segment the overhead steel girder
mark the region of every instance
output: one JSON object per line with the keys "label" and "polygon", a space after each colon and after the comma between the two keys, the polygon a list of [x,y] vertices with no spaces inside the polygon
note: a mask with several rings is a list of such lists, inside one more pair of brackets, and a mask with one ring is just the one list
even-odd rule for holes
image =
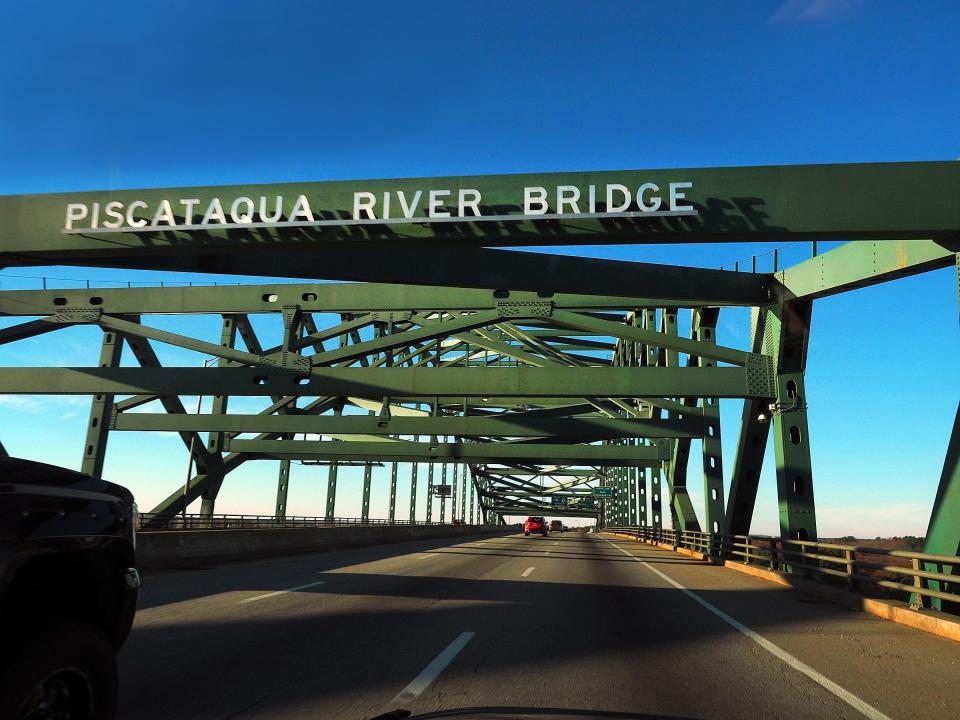
{"label": "overhead steel girder", "polygon": [[445,435],[462,437],[485,436],[522,437],[566,437],[586,435],[617,437],[645,437],[654,438],[701,437],[703,433],[703,417],[692,415],[681,420],[628,419],[582,416],[566,418],[539,417],[525,418],[525,413],[507,413],[491,416],[441,417],[367,416],[251,415],[209,414],[171,415],[156,413],[121,413],[113,416],[110,429],[133,431],[191,431],[247,433],[252,432],[301,433],[351,435]]}
{"label": "overhead steel girder", "polygon": [[292,440],[250,440],[232,439],[227,442],[227,449],[233,452],[277,458],[310,459],[326,458],[340,460],[451,463],[467,462],[472,463],[537,463],[648,467],[659,465],[661,459],[657,447],[642,447],[595,445],[480,443],[355,442]]}
{"label": "overhead steel girder", "polygon": [[[0,315],[23,316],[54,315],[68,309],[96,307],[105,314],[250,314],[278,312],[284,305],[296,305],[304,312],[374,314],[369,320],[388,321],[392,318],[381,313],[401,313],[394,320],[404,319],[403,313],[415,311],[423,313],[448,310],[471,311],[489,310],[501,301],[542,303],[546,299],[536,292],[501,288],[444,287],[379,283],[320,283],[199,286],[36,290],[12,290],[0,292]],[[578,294],[555,292],[547,299],[558,309],[583,310],[617,310],[635,307],[650,300],[636,295]],[[527,331],[532,334],[564,335],[562,330]],[[734,275],[717,271],[703,271],[729,278]],[[343,324],[343,329],[350,329],[354,320]],[[592,347],[588,341],[576,341],[586,347]]]}
{"label": "overhead steel girder", "polygon": [[[366,248],[372,245],[421,246],[427,249],[514,246],[579,245],[590,243],[777,241],[804,239],[955,238],[960,228],[960,164],[949,162],[924,162],[673,169],[420,178],[81,192],[0,197],[0,264],[104,264],[111,256],[138,256],[144,267],[157,267],[157,259],[211,253],[209,260],[243,257],[245,248],[270,245],[274,255],[283,258],[285,249],[298,245],[317,256],[318,245],[338,245]],[[457,190],[439,190],[442,218],[427,209],[429,192],[439,188],[469,189],[477,194],[477,207],[453,213]],[[358,211],[357,193],[368,193],[383,208],[385,194],[395,197],[391,219]],[[613,209],[625,195],[606,196],[608,184],[645,197],[630,206],[632,217]],[[543,188],[545,216],[525,202],[527,188]],[[120,228],[103,228],[109,202],[121,207]],[[560,188],[575,188],[578,202],[560,206]],[[238,199],[250,202],[250,217],[241,220],[234,208]],[[414,207],[405,217],[399,208],[401,191]],[[281,199],[279,217],[269,222],[278,195]],[[218,220],[208,210],[215,199],[221,208]],[[183,199],[195,199],[189,220]],[[659,201],[656,209],[643,211],[655,194]],[[256,220],[254,206],[260,197],[265,199]],[[158,211],[167,203],[166,220]],[[75,221],[68,220],[71,203]]]}
{"label": "overhead steel girder", "polygon": [[690,354],[739,365],[746,365],[750,360],[750,354],[736,349],[723,347],[712,343],[704,343],[698,340],[683,338],[678,335],[658,332],[654,329],[641,328],[622,323],[601,320],[579,313],[564,311],[555,311],[550,319],[558,325],[589,331],[599,335],[606,335],[644,343],[651,347],[666,348]]}
{"label": "overhead steel girder", "polygon": [[510,515],[528,516],[531,515],[548,515],[558,517],[594,518],[598,516],[600,510],[574,510],[555,507],[548,505],[539,505],[531,507],[523,506],[499,505],[486,505],[488,511]]}
{"label": "overhead steel girder", "polygon": [[689,368],[532,368],[484,369],[462,368],[315,368],[307,372],[268,368],[227,367],[223,368],[107,368],[89,367],[43,368],[39,367],[7,368],[0,375],[0,392],[11,394],[121,394],[261,396],[265,394],[291,396],[354,396],[374,399],[418,397],[422,398],[507,397],[515,398],[534,397],[574,398],[589,397],[655,397],[659,395],[726,398],[773,397],[773,371],[766,362],[745,367]]}
{"label": "overhead steel girder", "polygon": [[[229,252],[171,257],[139,254],[93,260],[80,258],[74,264],[133,269],[146,269],[274,277],[313,278],[320,274],[324,279],[469,288],[509,288],[511,292],[595,294],[600,287],[607,294],[631,297],[640,286],[649,297],[643,301],[682,307],[702,305],[745,306],[760,304],[770,301],[770,275],[725,272],[716,270],[491,249],[400,247],[392,243],[381,246],[369,246],[359,262],[356,247],[339,245],[285,248],[282,253],[274,246],[231,248]],[[316,261],[322,256],[322,273]]]}
{"label": "overhead steel girder", "polygon": [[929,240],[884,240],[866,243],[846,243],[827,252],[799,263],[776,274],[775,292],[781,302],[799,298],[815,299],[953,265],[956,250],[960,252],[960,238],[939,243]]}

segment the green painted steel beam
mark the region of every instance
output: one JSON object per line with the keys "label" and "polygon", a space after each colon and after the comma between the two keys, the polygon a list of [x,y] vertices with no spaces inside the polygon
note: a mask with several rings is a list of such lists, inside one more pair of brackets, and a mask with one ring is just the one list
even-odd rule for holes
{"label": "green painted steel beam", "polygon": [[960,240],[941,244],[930,240],[879,241],[862,243],[848,243],[786,269],[775,276],[777,280],[777,295],[783,300],[798,298],[814,299],[881,283],[953,265],[955,248],[960,246]]}
{"label": "green painted steel beam", "polygon": [[704,431],[701,416],[690,416],[682,420],[668,419],[657,420],[595,417],[525,417],[526,413],[507,413],[489,416],[450,417],[362,416],[357,415],[340,417],[291,414],[286,415],[206,414],[171,415],[158,413],[120,413],[113,416],[109,429],[128,431],[189,431],[246,433],[255,432],[379,435],[402,435],[433,434],[463,437],[479,436],[524,437],[565,437],[585,435],[608,435],[612,437],[648,437],[653,438],[700,437]]}
{"label": "green painted steel beam", "polygon": [[683,338],[675,334],[657,332],[655,318],[650,328],[641,328],[622,323],[599,320],[583,314],[567,311],[555,311],[550,319],[559,325],[589,331],[602,336],[608,336],[645,343],[650,348],[666,348],[738,365],[746,365],[750,360],[750,354],[733,348],[728,348],[694,339]]}
{"label": "green painted steel beam", "polygon": [[[728,534],[745,535],[750,532],[762,467],[771,425],[770,399],[745,399],[742,415],[726,511],[726,525]],[[779,323],[770,309],[753,308],[751,315],[751,347],[758,352],[764,348],[767,323],[773,323],[774,327],[779,327]],[[769,338],[766,341],[771,350],[773,346]]]}
{"label": "green painted steel beam", "polygon": [[806,393],[804,382],[812,305],[812,301],[806,300],[773,307],[765,333],[768,343],[776,344],[776,348],[766,347],[776,358],[777,383],[776,410],[773,414],[773,428],[781,533],[784,538],[807,540],[817,540],[817,531],[809,431],[807,422]]}
{"label": "green painted steel beam", "polygon": [[289,489],[290,473],[291,460],[287,459],[281,460],[278,474],[275,513],[274,517],[279,520],[285,518],[287,513],[287,501]]}
{"label": "green painted steel beam", "polygon": [[[325,279],[467,288],[501,288],[503,292],[530,291],[544,295],[560,293],[633,296],[641,286],[651,302],[683,307],[699,305],[754,305],[770,301],[772,276],[550,254],[487,249],[406,247],[391,245],[369,248],[358,257],[358,248],[351,246],[319,246],[313,249],[287,248],[282,252],[272,246],[264,249],[248,246],[241,252],[169,257],[136,253],[128,257],[113,257],[95,264],[105,267],[314,279],[319,274]],[[89,265],[91,260],[79,260],[71,264]],[[322,267],[316,264],[317,255],[323,256]]]}
{"label": "green painted steel beam", "polygon": [[[176,314],[181,313],[252,314],[276,312],[285,305],[298,305],[302,311],[361,314],[374,313],[372,320],[388,320],[386,313],[401,313],[396,319],[403,319],[403,313],[415,311],[426,313],[443,310],[473,311],[491,309],[500,301],[543,303],[544,298],[536,292],[495,288],[447,287],[378,283],[291,283],[220,286],[117,288],[42,290],[14,290],[0,292],[0,315],[23,316],[58,315],[58,323],[69,322],[68,310],[97,308],[107,314]],[[642,296],[595,294],[597,286],[591,288],[594,294],[552,293],[549,299],[555,308],[577,310],[613,310],[630,308],[651,300]],[[677,270],[668,274],[688,303],[695,296],[681,284],[686,280],[696,282],[715,277],[721,285],[734,274],[695,269],[648,265],[651,274]],[[751,282],[748,295],[759,303],[766,302],[768,296],[763,286],[771,276],[743,276]],[[51,330],[43,324],[22,328],[27,335]],[[724,305],[720,299],[706,296],[701,301]],[[562,331],[546,330],[539,332],[562,337]],[[357,320],[344,323],[344,330],[356,325]]]}
{"label": "green painted steel beam", "polygon": [[[107,443],[109,435],[109,421],[114,397],[109,394],[99,394],[92,399],[81,466],[81,471],[95,477],[101,477],[104,463]],[[101,342],[100,365],[104,367],[117,367],[120,363],[124,341],[123,337],[113,332],[104,332]]]}
{"label": "green painted steel beam", "polygon": [[646,467],[659,464],[657,449],[648,447],[589,445],[484,443],[430,442],[353,442],[294,440],[252,440],[232,439],[227,441],[227,447],[232,452],[269,457],[299,459],[326,459],[368,461],[423,462],[450,464],[460,462],[485,463],[514,462],[608,466],[617,465],[636,467]]}
{"label": "green painted steel beam", "polygon": [[[703,413],[702,418],[705,430],[702,440],[702,461],[704,485],[704,527],[707,533],[726,533],[724,503],[725,499],[721,436],[721,421],[719,401],[713,398],[701,398],[700,403]],[[716,341],[716,329],[719,313],[719,308],[705,308],[695,311],[694,336],[702,343],[708,345]],[[713,367],[715,362],[702,350],[698,355],[699,367]]]}
{"label": "green painted steel beam", "polygon": [[488,512],[502,513],[503,515],[526,516],[533,515],[561,517],[596,518],[601,510],[575,510],[563,509],[541,504],[533,506],[493,505],[487,505]]}
{"label": "green painted steel beam", "polygon": [[[238,255],[233,249],[269,244],[275,253],[291,245],[425,245],[433,248],[648,243],[861,239],[956,238],[960,230],[960,164],[952,162],[852,164],[673,169],[474,176],[80,192],[0,197],[0,265],[85,263],[97,266],[101,258],[138,254],[149,264],[150,256],[195,255],[199,252]],[[359,210],[365,200],[377,203],[371,213]],[[627,192],[633,202],[618,212]],[[543,189],[543,202],[530,202],[541,193],[527,189]],[[387,200],[392,201],[392,216],[387,220]]]}
{"label": "green painted steel beam", "polygon": [[[924,553],[952,556],[960,554],[960,405],[959,403],[947,449],[943,468],[926,535]],[[952,573],[960,576],[960,566],[943,566],[936,563],[924,563],[924,569],[933,572]],[[945,609],[941,600],[931,597],[930,602],[935,609]],[[942,590],[940,581],[929,581],[929,588],[937,590]]]}
{"label": "green painted steel beam", "polygon": [[0,375],[0,392],[12,394],[124,394],[257,396],[261,395],[366,397],[371,399],[420,397],[433,398],[493,397],[650,397],[662,394],[701,397],[770,397],[771,376],[766,367],[752,368],[522,368],[313,368],[308,374],[279,368],[109,368],[87,367],[49,368],[34,367],[6,368]]}

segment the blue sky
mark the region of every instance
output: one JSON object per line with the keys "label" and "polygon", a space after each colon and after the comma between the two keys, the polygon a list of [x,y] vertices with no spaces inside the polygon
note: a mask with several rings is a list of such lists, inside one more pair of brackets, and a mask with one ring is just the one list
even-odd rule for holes
{"label": "blue sky", "polygon": [[[821,0],[722,3],[506,2],[431,4],[278,2],[98,3],[94,6],[39,2],[5,7],[0,42],[0,194],[90,189],[537,171],[797,163],[957,159],[960,155],[960,45],[956,40],[960,5],[950,2],[868,2]],[[955,273],[949,270],[817,302],[807,378],[811,436],[821,534],[923,534],[960,389],[954,366],[959,348]],[[78,399],[0,397],[0,439],[14,453],[78,467],[87,407]],[[186,456],[176,437],[113,436],[105,475],[130,486],[148,507],[181,481]],[[568,247],[575,254],[714,267],[772,249],[770,245]],[[75,328],[64,332],[55,353],[40,340],[0,348],[0,365],[95,363],[97,334]],[[272,512],[276,463],[254,463],[227,480],[218,509],[225,512]],[[0,289],[38,287],[36,276],[89,279],[97,283],[178,279],[169,275],[72,268],[0,269]],[[323,513],[322,470],[294,467],[289,511],[309,515]],[[764,471],[753,531],[776,530],[776,499],[771,463]],[[747,341],[744,314],[721,313],[720,342],[743,347]],[[731,468],[740,404],[724,402],[725,468]],[[166,318],[162,325],[217,337],[213,324]],[[338,514],[359,512],[357,481],[342,493]],[[157,347],[173,364],[196,364],[197,356]],[[781,265],[803,259],[805,246],[783,249]],[[382,491],[371,514],[386,515]]]}

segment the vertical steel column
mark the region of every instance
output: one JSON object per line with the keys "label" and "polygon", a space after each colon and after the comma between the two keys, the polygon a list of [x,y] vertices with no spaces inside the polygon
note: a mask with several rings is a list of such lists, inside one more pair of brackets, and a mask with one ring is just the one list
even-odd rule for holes
{"label": "vertical steel column", "polygon": [[364,522],[368,522],[370,515],[370,502],[372,479],[372,462],[367,462],[364,466],[364,475],[362,496],[361,519]]}
{"label": "vertical steel column", "polygon": [[[411,485],[410,494],[409,519],[411,523],[416,523],[416,517],[417,494],[418,478],[418,463],[415,462],[411,464]],[[414,436],[414,442],[419,442],[419,436]]]}
{"label": "vertical steel column", "polygon": [[637,526],[638,522],[638,516],[637,507],[638,501],[637,484],[637,468],[629,468],[628,475],[629,488],[628,492],[629,496],[629,513],[628,524],[631,526]]}
{"label": "vertical steel column", "polygon": [[[595,501],[599,504],[598,525],[601,528],[606,527],[607,521],[607,500],[602,498]],[[599,487],[607,487],[607,469],[601,467],[600,472],[600,478]]]}
{"label": "vertical steel column", "polygon": [[[440,523],[444,525],[445,521],[446,496],[440,494]],[[445,462],[441,467],[441,485],[445,487],[447,486],[447,465]],[[447,437],[444,437],[444,441],[446,441]]]}
{"label": "vertical steel column", "polygon": [[[960,555],[960,405],[959,403],[936,496],[930,518],[924,548],[924,553],[943,555]],[[924,569],[933,572],[960,574],[960,567],[938,567],[936,563],[924,563]],[[936,610],[944,609],[942,601],[937,598],[928,598],[927,600]],[[935,590],[942,590],[940,581],[927,581],[928,587]],[[914,602],[920,606],[920,600],[915,597]]]}
{"label": "vertical steel column", "polygon": [[[220,347],[234,349],[236,341],[237,329],[236,318],[231,315],[223,315],[222,319]],[[208,434],[207,450],[212,454],[222,453],[224,445],[225,434],[221,432],[212,432]],[[227,412],[229,396],[215,395],[212,402],[211,415],[222,415]],[[221,358],[217,362],[217,367],[225,367],[229,365],[229,361]],[[287,337],[285,332],[285,345],[287,345]]]}
{"label": "vertical steel column", "polygon": [[[325,517],[327,521],[332,521],[335,517],[335,507],[337,491],[338,477],[338,465],[336,460],[332,460],[329,465]],[[342,415],[345,402],[341,401],[334,410],[334,415]],[[339,337],[339,347],[342,348],[346,346],[347,342],[347,335],[342,333]],[[347,322],[350,318],[350,314],[340,313],[341,322]]]}
{"label": "vertical steel column", "polygon": [[[476,492],[473,480],[472,473],[470,473],[471,480],[469,490],[469,522],[472,524],[476,524],[475,506],[475,500]],[[465,474],[467,471],[467,466],[465,466]]]}
{"label": "vertical steel column", "polygon": [[[720,413],[719,400],[714,397],[701,398],[705,434],[702,438],[705,520],[704,527],[707,532],[716,534],[726,532],[725,525]],[[716,330],[719,308],[703,308],[695,312],[695,339],[705,344],[716,344]],[[715,367],[715,361],[700,356],[699,367]]]}
{"label": "vertical steel column", "polygon": [[[364,466],[363,488],[362,493],[361,520],[367,522],[370,516],[370,503],[372,480],[372,473],[373,467],[371,462],[366,462]],[[367,415],[375,415],[374,411],[370,410]]]}
{"label": "vertical steel column", "polygon": [[457,510],[458,512],[458,465],[454,463],[452,470],[452,491],[451,514],[451,520],[453,521],[458,518]]}
{"label": "vertical steel column", "polygon": [[389,512],[388,516],[391,523],[395,522],[396,516],[396,506],[397,484],[398,473],[397,462],[391,462],[391,469],[390,490],[389,499]]}
{"label": "vertical steel column", "polygon": [[637,468],[636,470],[638,483],[639,509],[638,524],[644,527],[648,526],[648,514],[647,510],[648,502],[649,468]]}
{"label": "vertical steel column", "polygon": [[[432,522],[434,473],[434,463],[430,462],[428,465],[428,479],[427,496],[426,519],[427,524],[431,524]],[[432,442],[436,442],[436,438],[434,437]]]}
{"label": "vertical steel column", "polygon": [[[629,485],[627,481],[627,468],[622,467],[618,473],[620,481],[620,494],[622,498],[620,502],[620,525],[630,525],[630,492]],[[621,445],[625,444],[626,440],[621,440]]]}
{"label": "vertical steel column", "polygon": [[282,520],[286,515],[287,496],[288,492],[289,477],[291,461],[288,459],[280,460],[280,465],[278,477],[277,494],[275,513],[275,520]]}
{"label": "vertical steel column", "polygon": [[[207,447],[209,458],[215,460],[208,468],[208,482],[205,490],[201,495],[200,515],[210,517],[214,514],[216,500],[225,477],[221,464],[225,437],[225,433],[216,433],[210,432],[208,436]],[[226,348],[235,348],[237,329],[236,318],[231,315],[222,315],[220,346]],[[229,396],[223,395],[214,395],[212,403],[211,415],[222,415],[227,412]],[[289,324],[285,316],[285,324],[284,341],[285,347],[289,342]],[[229,365],[229,361],[220,357],[217,362],[217,367],[225,367]],[[287,502],[284,496],[284,507]]]}
{"label": "vertical steel column", "polygon": [[[646,365],[651,367],[658,365],[659,353],[659,348],[651,344],[645,344],[645,355]],[[644,327],[649,330],[657,331],[657,313],[656,308],[646,308],[644,311]],[[654,408],[655,417],[659,417],[659,410]]]}
{"label": "vertical steel column", "polygon": [[[325,516],[328,521],[332,521],[335,517],[335,506],[337,490],[338,476],[338,463],[333,459],[329,464],[326,500],[326,511]],[[341,415],[343,411],[343,405],[339,404],[334,411],[334,415]]]}
{"label": "vertical steel column", "polygon": [[[949,440],[942,471],[928,526],[924,548],[924,553],[946,555],[960,555],[960,403],[958,403],[952,432]],[[960,574],[960,566],[938,568],[934,563],[925,563],[923,568],[929,571]],[[956,253],[958,289],[958,300],[960,300],[960,253]],[[929,602],[936,609],[940,610],[944,609],[942,600],[930,597]],[[943,590],[939,581],[929,581],[928,586],[935,590]],[[948,608],[953,611],[958,608]]]}
{"label": "vertical steel column", "polygon": [[815,507],[807,421],[804,380],[812,301],[791,301],[773,308],[778,324],[779,350],[776,355],[776,400],[778,409],[773,418],[781,533],[785,539],[817,540]]}
{"label": "vertical steel column", "polygon": [[[700,525],[687,488],[687,468],[691,442],[690,438],[681,438],[671,441],[671,460],[663,467],[665,484],[669,493],[668,505],[674,529],[700,531]],[[662,314],[661,332],[672,335],[679,335],[676,308],[664,308]],[[679,352],[667,349],[664,359],[667,367],[680,367]],[[691,406],[691,412],[698,412],[695,408],[696,400],[688,398],[683,401]],[[697,358],[690,356],[688,360],[688,366],[697,365]],[[691,329],[691,337],[696,337],[693,323]],[[667,416],[676,417],[676,413],[670,412]]]}
{"label": "vertical steel column", "polygon": [[[110,419],[114,398],[113,394],[98,394],[93,397],[89,418],[81,467],[81,472],[100,478],[102,474],[109,431]],[[103,336],[99,363],[99,367],[119,367],[123,346],[123,337],[112,331],[106,331]]]}
{"label": "vertical steel column", "polygon": [[651,505],[652,525],[655,529],[659,529],[663,527],[662,518],[661,476],[662,468],[652,468],[651,491]]}
{"label": "vertical steel column", "polygon": [[462,522],[467,523],[467,516],[466,506],[468,490],[468,479],[467,466],[464,464],[462,468],[463,473],[461,486],[460,509],[460,518]]}

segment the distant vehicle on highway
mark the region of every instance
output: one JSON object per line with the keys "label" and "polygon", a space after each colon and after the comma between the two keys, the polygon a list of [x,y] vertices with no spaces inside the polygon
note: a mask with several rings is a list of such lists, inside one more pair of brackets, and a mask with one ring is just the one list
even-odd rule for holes
{"label": "distant vehicle on highway", "polygon": [[554,520],[550,522],[550,532],[557,531],[564,532],[566,528],[563,526],[562,521]]}
{"label": "distant vehicle on highway", "polygon": [[135,566],[135,530],[138,514],[132,493],[118,485],[55,466],[0,456],[0,638],[0,719],[15,720],[65,718],[69,720],[111,720],[115,717],[117,696],[117,653],[131,630],[141,582]]}
{"label": "distant vehicle on highway", "polygon": [[532,532],[542,534],[544,537],[548,535],[547,525],[543,517],[531,516],[527,518],[524,524],[524,535],[529,536]]}

